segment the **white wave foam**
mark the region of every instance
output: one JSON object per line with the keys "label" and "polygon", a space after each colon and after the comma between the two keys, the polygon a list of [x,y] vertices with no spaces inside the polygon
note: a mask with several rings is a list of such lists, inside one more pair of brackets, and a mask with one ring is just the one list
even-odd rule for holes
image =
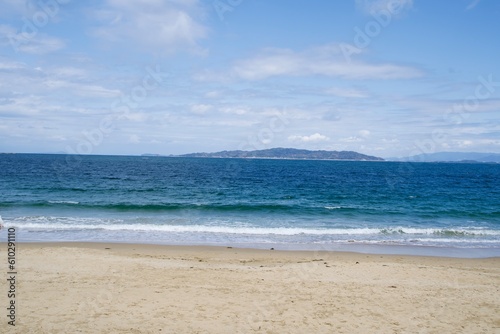
{"label": "white wave foam", "polygon": [[57,200],[49,200],[48,202],[52,204],[73,204],[75,205],[80,203],[77,201],[73,201]]}
{"label": "white wave foam", "polygon": [[83,218],[69,217],[21,217],[13,220],[6,221],[4,225],[37,230],[98,230],[121,231],[148,231],[178,233],[207,233],[230,234],[263,235],[281,235],[285,236],[302,235],[336,235],[340,236],[369,235],[398,235],[410,238],[419,238],[419,236],[434,236],[438,238],[487,236],[500,236],[500,230],[487,229],[476,227],[450,229],[428,228],[392,227],[384,228],[318,228],[284,227],[233,226],[221,225],[173,225],[167,224],[127,223],[122,220],[116,219]]}
{"label": "white wave foam", "polygon": [[384,228],[380,230],[381,233],[390,234],[397,234],[420,235],[439,235],[474,236],[489,235],[493,236],[496,235],[500,235],[500,230],[496,230],[486,229],[479,227],[472,227],[451,229],[441,228],[422,228],[400,227],[393,227],[389,228]]}
{"label": "white wave foam", "polygon": [[20,228],[42,230],[91,230],[93,229],[115,231],[125,230],[134,231],[150,231],[180,233],[210,233],[233,234],[270,235],[338,235],[377,234],[380,229],[310,229],[281,227],[271,228],[249,227],[210,226],[196,225],[167,225],[145,224],[93,224],[47,223],[13,223],[8,225],[16,226]]}
{"label": "white wave foam", "polygon": [[[420,243],[424,244],[439,241],[439,243],[457,243],[457,239],[449,238],[441,238],[437,239],[431,238],[419,238],[421,239],[412,240],[411,242],[416,244]],[[469,243],[473,244],[477,243],[486,244],[498,244],[499,240],[498,239],[494,240],[487,240],[483,239],[479,240],[475,239],[462,239],[461,238],[460,243]]]}

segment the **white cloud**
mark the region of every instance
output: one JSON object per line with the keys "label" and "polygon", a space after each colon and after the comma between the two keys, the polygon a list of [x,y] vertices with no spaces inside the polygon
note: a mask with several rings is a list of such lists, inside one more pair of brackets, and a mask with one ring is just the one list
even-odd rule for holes
{"label": "white cloud", "polygon": [[68,78],[84,78],[88,76],[88,74],[86,70],[82,68],[79,68],[70,66],[66,66],[64,67],[60,67],[52,68],[47,70],[48,73],[57,77]]}
{"label": "white cloud", "polygon": [[219,98],[221,96],[221,92],[219,91],[210,91],[206,93],[205,92],[205,97],[208,98]]}
{"label": "white cloud", "polygon": [[288,140],[294,142],[305,142],[303,143],[315,142],[328,141],[330,138],[326,136],[319,133],[314,133],[313,135],[307,136],[293,135],[288,137]]}
{"label": "white cloud", "polygon": [[105,6],[92,14],[101,21],[102,25],[94,30],[95,35],[109,42],[119,42],[134,43],[153,52],[164,54],[169,54],[179,50],[186,50],[197,53],[204,53],[203,49],[198,42],[207,35],[207,29],[200,21],[202,15],[200,3],[194,0],[184,1],[137,0],[124,1],[118,0],[107,0]]}
{"label": "white cloud", "polygon": [[221,107],[219,110],[222,112],[226,114],[241,115],[247,114],[248,112],[247,108],[238,106],[234,106],[229,107]]}
{"label": "white cloud", "polygon": [[[344,143],[352,144],[357,143],[364,143],[361,147],[366,147],[363,145],[370,145],[371,141],[367,139],[371,136],[371,131],[364,129],[363,130],[359,130],[356,135],[350,135],[346,137],[339,138],[337,142]],[[350,133],[354,133],[354,131],[348,131],[338,131],[342,134],[345,135]],[[380,141],[385,143],[388,142],[386,139],[381,139]],[[359,147],[355,148],[352,149],[359,149]]]}
{"label": "white cloud", "polygon": [[36,31],[33,35],[27,35],[20,31],[18,32],[13,26],[2,24],[4,25],[0,25],[0,45],[11,47],[16,52],[22,52],[31,54],[42,55],[56,51],[64,48],[65,44],[63,40],[46,34],[46,33]]}
{"label": "white cloud", "polygon": [[338,141],[350,143],[358,142],[362,142],[363,140],[362,138],[355,136],[349,136],[351,137],[342,138]]}
{"label": "white cloud", "polygon": [[39,96],[31,95],[24,96],[14,96],[10,97],[7,101],[0,106],[0,114],[12,114],[21,118],[27,116],[31,117],[39,114],[43,111],[53,109],[53,105],[44,104],[43,98]]}
{"label": "white cloud", "polygon": [[9,36],[10,40],[9,44],[11,45],[16,52],[22,52],[30,54],[41,55],[47,54],[53,52],[63,49],[65,47],[65,43],[60,39],[46,35],[47,34],[40,33],[35,37],[30,39],[26,39],[17,35],[13,35]]}
{"label": "white cloud", "polygon": [[360,130],[358,133],[360,137],[366,138],[370,136],[371,132],[368,130]]}
{"label": "white cloud", "polygon": [[16,29],[13,27],[9,25],[5,24],[0,24],[0,35],[2,42],[4,45],[8,43],[9,41],[9,37],[11,36],[15,36],[17,33]]}
{"label": "white cloud", "polygon": [[129,142],[135,144],[137,144],[141,142],[141,138],[140,136],[136,134],[133,134],[129,136]]}
{"label": "white cloud", "polygon": [[203,115],[207,113],[209,111],[213,109],[214,108],[210,105],[206,104],[194,104],[196,105],[191,105],[190,109],[193,114]]}
{"label": "white cloud", "polygon": [[128,112],[124,117],[126,120],[139,123],[145,122],[148,118],[148,114],[147,114],[143,112]]}
{"label": "white cloud", "polygon": [[0,59],[0,71],[10,71],[21,70],[26,68],[26,65],[22,63],[16,61],[12,61],[7,59]]}
{"label": "white cloud", "polygon": [[343,56],[340,47],[331,46],[327,49],[323,48],[316,48],[300,52],[296,52],[286,49],[267,49],[261,54],[253,58],[242,60],[236,63],[232,70],[233,75],[240,78],[248,80],[260,80],[275,76],[297,76],[320,75],[350,79],[407,79],[419,77],[423,75],[421,71],[415,68],[387,63],[385,64],[371,64],[360,61],[353,60],[348,62]]}
{"label": "white cloud", "polygon": [[66,100],[75,96],[89,98],[101,98],[110,99],[119,97],[122,93],[121,89],[117,89],[114,81],[107,78],[102,78],[100,74],[83,67],[77,67],[73,65],[50,66],[42,68],[38,66],[34,67],[23,63],[0,57],[0,95],[7,97],[13,94],[18,94],[21,96],[44,96],[45,101],[54,101],[54,96],[57,96],[58,101]]}
{"label": "white cloud", "polygon": [[121,94],[120,90],[114,89],[109,89],[104,87],[100,85],[90,84],[86,84],[74,82],[63,80],[51,80],[53,79],[42,82],[46,87],[52,90],[62,90],[84,97],[90,97],[115,98],[120,96]]}
{"label": "white cloud", "polygon": [[390,13],[392,17],[399,17],[403,15],[409,11],[413,8],[413,0],[356,0],[356,5],[357,9],[361,11],[367,15],[372,15],[377,14],[383,12]]}
{"label": "white cloud", "polygon": [[40,55],[49,53],[57,51],[65,47],[65,43],[60,39],[46,35],[47,34],[40,33],[34,38],[29,40],[25,43],[20,44],[18,48],[21,52],[32,54]]}
{"label": "white cloud", "polygon": [[460,140],[458,141],[457,142],[457,143],[460,148],[464,148],[469,147],[473,145],[473,141],[469,140]]}
{"label": "white cloud", "polygon": [[336,87],[331,87],[325,91],[326,94],[345,98],[365,98],[369,96],[364,92],[360,90],[356,89],[351,89]]}

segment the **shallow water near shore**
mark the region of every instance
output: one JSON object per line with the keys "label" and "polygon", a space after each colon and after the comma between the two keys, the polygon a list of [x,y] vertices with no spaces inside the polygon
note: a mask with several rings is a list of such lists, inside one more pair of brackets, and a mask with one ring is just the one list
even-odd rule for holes
{"label": "shallow water near shore", "polygon": [[499,256],[500,249],[500,164],[414,163],[394,162],[274,160],[105,156],[80,156],[16,154],[0,156],[0,213],[6,227],[16,227],[18,241],[86,241],[131,242],[186,245],[215,245],[265,248],[325,250],[356,249],[363,252],[394,251],[428,253],[461,254],[465,257]]}

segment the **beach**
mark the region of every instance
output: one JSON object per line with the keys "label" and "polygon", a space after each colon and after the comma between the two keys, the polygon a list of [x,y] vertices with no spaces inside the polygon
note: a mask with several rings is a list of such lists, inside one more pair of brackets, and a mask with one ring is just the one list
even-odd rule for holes
{"label": "beach", "polygon": [[[16,249],[16,327],[7,324],[8,280],[1,279],[3,319],[0,324],[0,332],[7,333],[495,333],[500,332],[500,258],[473,259],[329,252],[262,250],[221,247],[149,245],[106,243],[18,243]],[[5,256],[5,242],[1,248]]]}

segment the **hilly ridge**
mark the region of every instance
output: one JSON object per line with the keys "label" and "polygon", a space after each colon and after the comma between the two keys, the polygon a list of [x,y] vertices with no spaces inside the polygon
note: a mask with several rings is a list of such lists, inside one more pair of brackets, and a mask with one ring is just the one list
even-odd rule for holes
{"label": "hilly ridge", "polygon": [[289,148],[273,148],[268,149],[249,151],[236,150],[230,151],[223,151],[211,153],[194,153],[179,155],[181,157],[194,157],[217,158],[256,158],[279,159],[300,159],[323,160],[349,160],[372,161],[383,161],[385,160],[379,157],[371,156],[352,151],[332,151],[318,150],[314,151],[310,150]]}

